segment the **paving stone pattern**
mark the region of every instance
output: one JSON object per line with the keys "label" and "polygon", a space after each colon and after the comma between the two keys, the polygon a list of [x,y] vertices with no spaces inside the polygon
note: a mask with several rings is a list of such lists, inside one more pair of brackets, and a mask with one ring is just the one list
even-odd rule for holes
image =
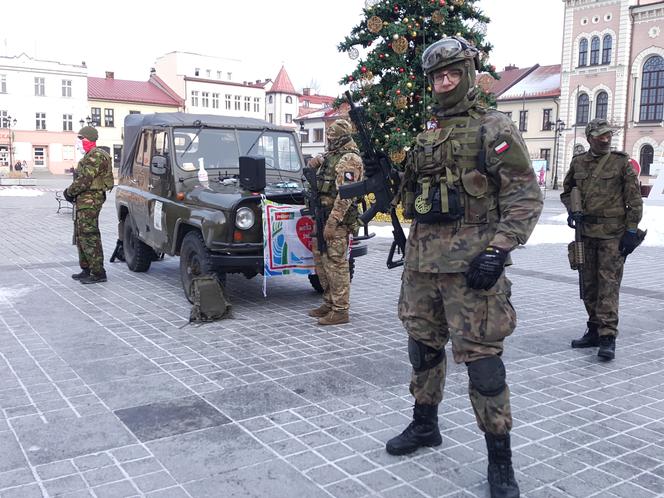
{"label": "paving stone pattern", "polygon": [[[405,333],[396,316],[401,270],[386,270],[387,239],[371,241],[370,255],[359,260],[351,294],[351,325],[319,327],[305,313],[320,302],[305,278],[274,279],[268,283],[268,297],[263,299],[261,279],[230,275],[227,287],[233,306],[233,319],[202,326],[185,325],[190,308],[181,291],[177,259],[167,257],[143,274],[131,273],[123,263],[107,264],[108,283],[84,287],[68,276],[77,270],[75,247],[71,247],[71,219],[67,213],[57,214],[52,181],[41,197],[0,197],[0,487],[0,497],[67,496],[240,497],[487,497],[485,448],[468,400],[466,367],[450,364],[444,401],[439,412],[444,444],[399,458],[384,452],[385,441],[401,431],[409,421],[413,404],[407,388],[409,373]],[[664,249],[644,247],[628,260],[621,302],[621,328],[615,362],[599,363],[594,350],[570,350],[569,341],[584,331],[585,314],[577,296],[576,275],[568,269],[564,244],[545,244],[514,251],[515,266],[509,270],[520,322],[504,353],[514,410],[513,442],[517,477],[524,497],[664,497],[664,299],[661,282],[664,266]],[[112,195],[102,211],[102,231],[107,260],[115,243],[116,222]],[[546,203],[544,222],[563,211],[552,196]]]}

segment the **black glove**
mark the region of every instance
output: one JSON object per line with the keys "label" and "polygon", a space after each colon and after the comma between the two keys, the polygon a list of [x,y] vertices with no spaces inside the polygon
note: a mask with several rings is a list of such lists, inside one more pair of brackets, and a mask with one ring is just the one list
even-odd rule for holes
{"label": "black glove", "polygon": [[67,201],[71,203],[75,203],[76,199],[75,197],[70,195],[67,190],[66,188],[63,192],[63,196]]}
{"label": "black glove", "polygon": [[470,266],[466,274],[466,284],[472,289],[477,289],[488,290],[495,285],[497,281],[503,272],[505,262],[508,256],[509,252],[492,246],[489,246],[471,261]]}
{"label": "black glove", "polygon": [[567,220],[567,224],[570,228],[575,229],[576,227],[576,221],[575,221],[571,212],[568,212]]}
{"label": "black glove", "polygon": [[376,175],[376,174],[380,173],[380,164],[378,160],[372,159],[363,159],[364,168],[364,172],[367,177]]}
{"label": "black glove", "polygon": [[620,241],[619,245],[619,249],[621,256],[626,257],[634,251],[638,246],[641,242],[635,229],[630,229],[625,232]]}

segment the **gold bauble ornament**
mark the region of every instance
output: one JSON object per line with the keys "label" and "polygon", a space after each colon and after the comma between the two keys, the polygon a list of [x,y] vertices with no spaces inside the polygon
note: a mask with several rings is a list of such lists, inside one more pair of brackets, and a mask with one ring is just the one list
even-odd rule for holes
{"label": "gold bauble ornament", "polygon": [[372,33],[377,33],[382,29],[383,25],[383,21],[380,17],[376,16],[372,16],[367,22],[367,26],[368,30]]}
{"label": "gold bauble ornament", "polygon": [[444,19],[444,16],[442,12],[438,10],[439,11],[434,11],[431,18],[433,22],[438,23],[442,23]]}
{"label": "gold bauble ornament", "polygon": [[397,40],[392,43],[392,47],[395,52],[399,54],[402,54],[406,52],[408,48],[408,42],[405,37],[399,37]]}
{"label": "gold bauble ornament", "polygon": [[396,100],[395,105],[397,109],[403,109],[407,107],[408,102],[407,97],[406,97],[402,95],[402,96],[397,97]]}
{"label": "gold bauble ornament", "polygon": [[396,151],[392,151],[388,154],[390,158],[393,163],[400,163],[405,159],[406,155],[405,151],[403,150],[400,150]]}
{"label": "gold bauble ornament", "polygon": [[412,82],[407,82],[406,85],[406,87],[410,89],[411,87],[412,89],[413,84],[412,86]]}

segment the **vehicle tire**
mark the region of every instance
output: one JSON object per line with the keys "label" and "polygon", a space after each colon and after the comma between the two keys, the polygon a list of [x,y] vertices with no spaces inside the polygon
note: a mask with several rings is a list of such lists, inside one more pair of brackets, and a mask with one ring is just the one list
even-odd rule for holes
{"label": "vehicle tire", "polygon": [[[319,278],[317,274],[309,274],[308,277],[310,283],[314,290],[320,294],[324,291],[321,285]],[[352,281],[354,275],[355,267],[355,262],[354,258],[349,258],[349,268],[350,280]]]}
{"label": "vehicle tire", "polygon": [[184,238],[180,252],[180,274],[184,293],[187,299],[193,304],[192,297],[190,293],[192,280],[197,276],[208,275],[215,275],[223,285],[225,279],[225,275],[219,275],[214,271],[210,256],[210,252],[205,245],[202,235],[197,231],[190,231]]}
{"label": "vehicle tire", "polygon": [[138,232],[135,223],[129,214],[125,220],[124,224],[123,245],[123,254],[127,265],[130,270],[136,272],[145,272],[149,269],[155,253],[149,246],[141,241],[138,237]]}

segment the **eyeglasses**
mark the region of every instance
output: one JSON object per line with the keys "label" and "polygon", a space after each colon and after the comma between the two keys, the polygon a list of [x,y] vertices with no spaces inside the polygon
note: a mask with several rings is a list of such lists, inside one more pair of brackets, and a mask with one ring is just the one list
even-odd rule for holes
{"label": "eyeglasses", "polygon": [[84,137],[80,135],[79,135],[76,137],[80,140],[82,140],[86,137]]}
{"label": "eyeglasses", "polygon": [[463,75],[462,71],[458,69],[453,69],[451,70],[441,70],[434,73],[433,78],[434,82],[443,82],[446,77],[450,83],[458,83]]}

